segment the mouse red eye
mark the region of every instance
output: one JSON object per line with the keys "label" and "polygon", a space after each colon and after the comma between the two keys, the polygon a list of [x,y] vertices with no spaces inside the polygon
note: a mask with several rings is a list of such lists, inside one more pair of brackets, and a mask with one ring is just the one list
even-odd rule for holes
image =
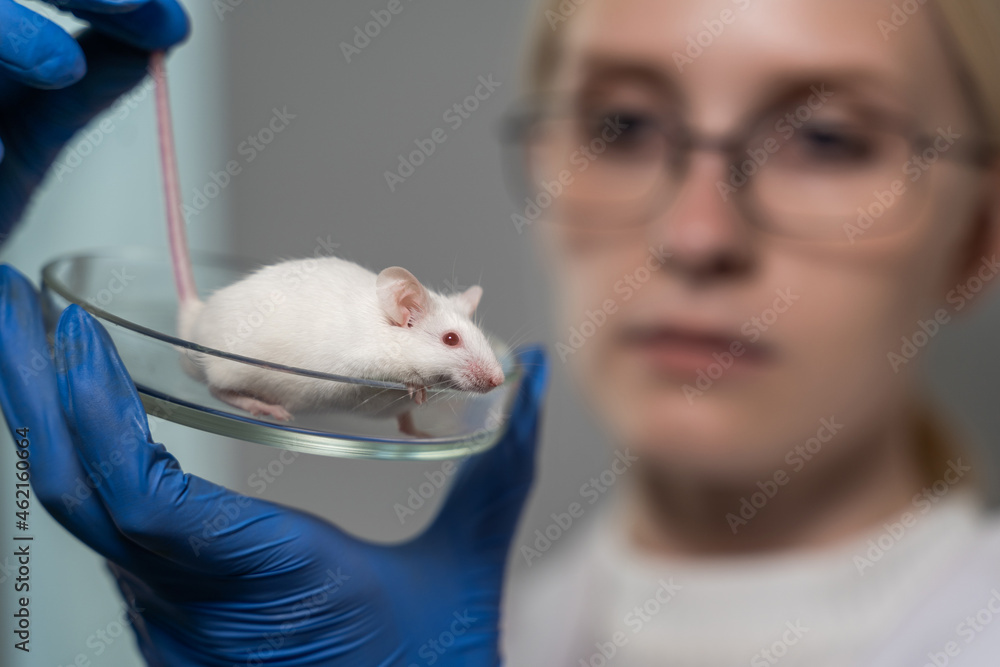
{"label": "mouse red eye", "polygon": [[458,334],[454,332],[448,332],[442,336],[442,340],[446,345],[451,346],[457,346],[462,342]]}

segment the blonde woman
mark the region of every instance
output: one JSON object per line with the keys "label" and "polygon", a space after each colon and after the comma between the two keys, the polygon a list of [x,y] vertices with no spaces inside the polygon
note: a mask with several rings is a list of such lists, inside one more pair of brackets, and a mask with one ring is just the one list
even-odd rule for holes
{"label": "blonde woman", "polygon": [[992,0],[926,2],[793,0],[595,0],[573,3],[543,2],[527,63],[527,101],[510,126],[528,199],[545,213],[522,221],[534,233],[556,288],[561,331],[578,330],[586,339],[561,351],[613,441],[639,459],[625,476],[625,491],[589,529],[533,563],[525,586],[509,597],[507,644],[512,665],[994,665],[1000,659],[1000,567],[1000,526],[980,508],[979,463],[925,397],[917,375],[921,352],[937,332],[981,304],[1000,273],[1000,75],[1000,5]]}
{"label": "blonde woman", "polygon": [[[59,320],[53,364],[41,364],[28,383],[18,369],[47,346],[39,303],[30,282],[8,266],[0,269],[0,403],[40,502],[74,535],[106,557],[132,610],[133,629],[149,665],[592,665],[994,665],[1000,652],[1000,529],[980,510],[975,460],[923,400],[916,375],[921,352],[940,328],[977,306],[995,276],[1000,222],[997,153],[1000,93],[995,75],[1000,9],[984,0],[892,3],[888,0],[587,0],[543,6],[531,55],[529,97],[510,121],[518,172],[528,186],[524,216],[553,275],[561,326],[581,335],[551,351],[571,364],[615,446],[627,489],[591,525],[547,557],[500,611],[504,577],[517,520],[530,487],[546,359],[537,349],[519,352],[528,375],[509,430],[495,449],[466,462],[441,513],[423,535],[398,547],[365,543],[310,514],[235,493],[187,473],[150,435],[145,412],[105,331],[80,308],[70,307]],[[146,63],[141,48],[96,51],[90,72]],[[66,505],[61,492],[80,478],[96,479],[91,497]],[[61,80],[67,92],[50,103],[108,104]],[[8,191],[24,161],[7,161],[3,193]],[[223,530],[203,532],[221,512],[230,518]]]}

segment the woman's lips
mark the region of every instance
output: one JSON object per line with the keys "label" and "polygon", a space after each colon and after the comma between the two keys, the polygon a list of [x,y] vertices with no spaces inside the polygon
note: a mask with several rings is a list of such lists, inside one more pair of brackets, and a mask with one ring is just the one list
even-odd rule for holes
{"label": "woman's lips", "polygon": [[697,378],[703,374],[713,381],[731,374],[741,374],[765,367],[773,358],[773,349],[759,341],[753,342],[739,333],[724,333],[664,326],[629,327],[622,332],[622,342],[626,350],[639,356],[642,362],[655,370],[688,379]]}

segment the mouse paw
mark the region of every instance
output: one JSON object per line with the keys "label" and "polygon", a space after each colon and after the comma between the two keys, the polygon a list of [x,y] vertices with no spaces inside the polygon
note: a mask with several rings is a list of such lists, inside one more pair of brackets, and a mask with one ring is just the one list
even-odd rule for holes
{"label": "mouse paw", "polygon": [[407,386],[409,395],[417,405],[423,404],[427,399],[427,388],[421,385],[409,384]]}
{"label": "mouse paw", "polygon": [[434,437],[430,434],[415,427],[411,412],[408,411],[397,416],[398,425],[401,432],[405,434],[418,438],[425,438],[423,439]]}
{"label": "mouse paw", "polygon": [[294,417],[285,408],[279,405],[273,405],[260,402],[258,406],[249,410],[253,416],[270,416],[281,421],[290,421]]}
{"label": "mouse paw", "polygon": [[290,412],[280,405],[268,403],[234,391],[226,390],[213,390],[211,392],[221,400],[233,406],[246,411],[250,413],[254,416],[270,416],[281,421],[288,421],[292,420],[292,416]]}

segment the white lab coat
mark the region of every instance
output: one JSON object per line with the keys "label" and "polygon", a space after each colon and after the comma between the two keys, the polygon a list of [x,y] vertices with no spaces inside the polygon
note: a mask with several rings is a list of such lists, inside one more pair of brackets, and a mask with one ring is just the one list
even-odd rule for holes
{"label": "white lab coat", "polygon": [[515,575],[504,603],[504,640],[506,663],[514,667],[733,667],[737,665],[799,667],[1000,667],[1000,520],[984,511],[972,492],[956,486],[934,502],[914,505],[910,525],[886,525],[837,547],[796,554],[680,562],[657,559],[636,552],[625,541],[620,500],[598,509],[591,523],[570,528],[552,548],[526,568],[524,559],[514,566]]}

